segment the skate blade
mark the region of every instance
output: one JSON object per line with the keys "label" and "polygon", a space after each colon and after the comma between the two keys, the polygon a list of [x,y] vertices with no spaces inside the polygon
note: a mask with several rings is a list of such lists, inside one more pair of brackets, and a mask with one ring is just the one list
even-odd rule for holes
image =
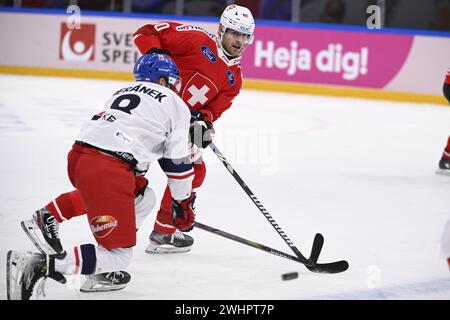
{"label": "skate blade", "polygon": [[24,220],[21,222],[21,226],[24,231],[28,237],[40,252],[44,254],[53,255],[59,255],[62,253],[57,253],[52,247],[47,244],[45,240],[41,239],[41,238],[36,231],[37,229],[39,233],[41,232],[39,228],[33,219],[29,220]]}
{"label": "skate blade", "polygon": [[80,292],[86,293],[99,292],[107,292],[120,290],[124,289],[127,285],[127,283],[121,284],[117,284],[113,285],[104,283],[100,283],[90,280],[92,279],[87,278],[87,279],[83,284],[80,289]]}
{"label": "skate blade", "polygon": [[168,246],[154,244],[150,243],[145,250],[146,253],[151,254],[162,254],[179,253],[183,253],[188,252],[191,250],[191,246],[187,247],[177,247],[166,245]]}
{"label": "skate blade", "polygon": [[14,282],[12,278],[11,280],[12,274],[11,272],[12,268],[11,263],[12,265],[11,257],[13,253],[13,251],[8,251],[7,256],[6,274],[7,294],[7,300],[18,300],[16,299],[15,298],[15,294],[11,291],[12,287],[13,284],[15,288],[16,287],[18,286],[13,283]]}
{"label": "skate blade", "polygon": [[446,176],[450,176],[450,170],[444,169],[438,169],[436,172],[436,174]]}
{"label": "skate blade", "polygon": [[122,284],[122,285],[109,286],[93,287],[80,288],[80,292],[84,293],[101,292],[107,292],[120,290],[124,289],[127,285],[126,284]]}
{"label": "skate blade", "polygon": [[21,281],[23,273],[24,263],[33,253],[31,252],[25,252],[25,253],[14,251],[9,251],[7,254],[6,278],[7,282],[7,300],[22,300],[22,288]]}

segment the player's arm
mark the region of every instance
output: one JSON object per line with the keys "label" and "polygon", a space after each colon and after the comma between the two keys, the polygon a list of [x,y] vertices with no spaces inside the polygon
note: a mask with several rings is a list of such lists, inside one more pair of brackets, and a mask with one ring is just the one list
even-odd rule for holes
{"label": "player's arm", "polygon": [[168,22],[163,22],[155,24],[147,24],[137,30],[133,35],[133,39],[135,44],[142,54],[151,53],[160,53],[170,55],[182,55],[192,44],[188,37],[181,31],[177,31],[175,27],[180,26],[180,24]]}
{"label": "player's arm", "polygon": [[443,88],[444,95],[450,103],[450,68],[447,72]]}

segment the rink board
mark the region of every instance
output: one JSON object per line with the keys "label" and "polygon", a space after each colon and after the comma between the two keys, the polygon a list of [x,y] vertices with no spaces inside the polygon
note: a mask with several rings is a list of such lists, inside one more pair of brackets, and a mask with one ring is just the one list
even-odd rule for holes
{"label": "rink board", "polygon": [[[450,54],[450,32],[403,31],[395,30],[372,31],[359,27],[298,24],[279,22],[257,21],[254,43],[246,49],[242,62],[245,88],[289,92],[437,103],[447,104],[442,95],[442,86]],[[163,16],[82,11],[80,16],[60,10],[0,9],[0,39],[4,49],[0,58],[0,72],[5,73],[114,79],[131,79],[130,71],[140,54],[133,44],[132,33],[144,24],[172,20],[182,23],[199,25],[210,33],[216,33],[217,22],[210,18]]]}

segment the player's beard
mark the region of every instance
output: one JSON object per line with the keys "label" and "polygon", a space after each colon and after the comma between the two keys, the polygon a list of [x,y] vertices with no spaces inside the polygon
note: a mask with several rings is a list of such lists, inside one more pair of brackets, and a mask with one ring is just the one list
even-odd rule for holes
{"label": "player's beard", "polygon": [[232,43],[228,46],[227,46],[222,43],[222,47],[227,55],[233,58],[235,58],[240,57],[245,48],[245,44],[236,44]]}

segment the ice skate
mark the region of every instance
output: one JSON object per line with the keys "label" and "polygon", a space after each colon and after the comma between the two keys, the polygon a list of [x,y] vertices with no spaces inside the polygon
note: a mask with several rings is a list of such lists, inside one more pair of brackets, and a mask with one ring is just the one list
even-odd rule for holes
{"label": "ice skate", "polygon": [[59,236],[59,223],[54,217],[48,209],[45,207],[34,212],[31,220],[25,220],[21,222],[21,226],[27,235],[41,253],[62,257],[66,254],[61,244]]}
{"label": "ice skate", "polygon": [[193,238],[179,231],[172,234],[165,234],[154,231],[150,235],[150,242],[145,251],[150,254],[173,253],[181,253],[190,251],[193,244],[194,240]]}
{"label": "ice skate", "polygon": [[85,281],[79,290],[86,293],[91,292],[103,292],[120,290],[125,288],[131,279],[131,275],[124,271],[116,271],[114,272],[104,273],[92,275],[87,276]]}
{"label": "ice skate", "polygon": [[442,157],[439,162],[439,168],[436,172],[436,174],[445,175],[450,176],[450,159],[449,159]]}
{"label": "ice skate", "polygon": [[41,296],[45,296],[44,288],[46,279],[50,278],[63,284],[67,281],[63,275],[53,270],[52,263],[50,263],[51,259],[55,259],[44,254],[29,252],[25,252],[9,251],[7,254],[7,268],[6,272],[7,282],[7,300],[29,300],[33,298],[39,299]]}

